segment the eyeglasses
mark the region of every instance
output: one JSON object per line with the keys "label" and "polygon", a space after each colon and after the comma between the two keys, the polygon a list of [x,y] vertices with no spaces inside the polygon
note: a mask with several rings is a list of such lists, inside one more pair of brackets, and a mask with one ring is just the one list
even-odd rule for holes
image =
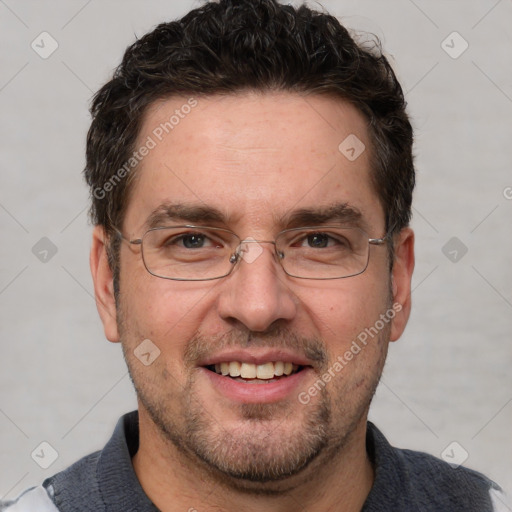
{"label": "eyeglasses", "polygon": [[287,275],[295,278],[321,280],[346,278],[363,273],[368,266],[370,250],[370,245],[382,245],[386,243],[388,235],[382,238],[370,238],[366,232],[359,228],[334,226],[308,227],[288,229],[279,233],[274,241],[255,240],[251,238],[242,240],[233,232],[221,228],[187,225],[152,228],[145,233],[142,238],[131,240],[124,237],[121,232],[116,231],[122,239],[133,245],[140,245],[144,265],[149,273],[160,278],[182,281],[202,281],[219,279],[228,276],[242,259],[251,264],[264,251],[260,244],[273,244],[276,258]]}

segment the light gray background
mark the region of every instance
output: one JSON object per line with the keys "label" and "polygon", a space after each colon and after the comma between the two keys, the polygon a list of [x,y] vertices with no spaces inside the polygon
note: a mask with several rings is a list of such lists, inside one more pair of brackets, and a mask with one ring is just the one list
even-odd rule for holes
{"label": "light gray background", "polygon": [[[464,465],[481,470],[510,490],[512,486],[512,350],[510,340],[512,324],[512,199],[512,129],[512,1],[480,0],[429,1],[327,0],[322,4],[350,27],[379,34],[405,88],[415,129],[418,178],[413,225],[417,235],[417,265],[414,277],[413,314],[403,339],[391,346],[388,362],[370,416],[396,446],[423,450],[439,456],[454,440],[470,454]],[[108,79],[127,45],[159,23],[182,15],[200,2],[84,0],[51,2],[0,0],[0,110],[1,114],[0,261],[1,354],[0,371],[0,497],[11,498],[84,455],[104,446],[119,416],[137,405],[119,347],[105,341],[95,307],[88,262],[91,229],[87,220],[88,193],[81,176],[89,117],[87,109],[92,93]],[[42,31],[48,31],[60,46],[48,59],[42,59],[29,45]],[[43,441],[49,442],[60,455],[47,470],[40,469],[30,454]],[[32,252],[32,247],[44,236],[56,245],[58,252],[44,264]],[[457,262],[449,261],[442,248],[454,236],[469,250]],[[457,36],[445,39],[456,30],[470,46],[457,60],[446,53],[461,50],[463,41]]]}

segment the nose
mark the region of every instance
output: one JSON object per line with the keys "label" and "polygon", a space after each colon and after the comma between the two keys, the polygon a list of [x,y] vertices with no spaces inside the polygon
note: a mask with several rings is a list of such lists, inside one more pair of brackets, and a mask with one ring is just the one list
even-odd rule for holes
{"label": "nose", "polygon": [[232,322],[236,321],[241,323],[248,329],[254,332],[264,332],[275,322],[279,320],[291,321],[295,316],[297,309],[297,298],[290,288],[287,277],[277,260],[274,247],[271,243],[257,243],[253,239],[251,243],[242,243],[240,254],[240,260],[232,273],[226,277],[222,285],[218,303],[218,313],[225,321]]}

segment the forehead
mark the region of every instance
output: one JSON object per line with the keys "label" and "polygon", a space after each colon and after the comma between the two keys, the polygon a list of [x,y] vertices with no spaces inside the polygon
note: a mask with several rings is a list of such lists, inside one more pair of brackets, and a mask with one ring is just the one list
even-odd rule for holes
{"label": "forehead", "polygon": [[383,225],[383,212],[370,180],[370,144],[366,120],[354,106],[342,100],[321,96],[303,96],[292,93],[247,93],[226,96],[176,97],[155,103],[146,112],[135,148],[148,147],[136,170],[137,175],[125,218],[125,227],[130,231],[142,229],[155,211],[167,204],[178,204],[220,212],[222,222],[232,229],[274,229],[295,211],[319,209],[325,210],[335,205],[344,204],[361,213],[362,227],[380,229]]}

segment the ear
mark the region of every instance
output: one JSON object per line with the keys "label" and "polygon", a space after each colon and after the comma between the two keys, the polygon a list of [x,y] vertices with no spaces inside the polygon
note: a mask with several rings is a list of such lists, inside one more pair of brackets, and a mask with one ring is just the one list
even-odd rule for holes
{"label": "ear", "polygon": [[414,250],[414,232],[409,228],[405,228],[395,237],[394,264],[393,264],[392,277],[393,309],[397,312],[392,322],[390,340],[395,341],[399,339],[405,329],[411,310],[411,281],[415,263]]}
{"label": "ear", "polygon": [[117,326],[116,315],[116,307],[113,282],[113,275],[108,262],[107,249],[107,238],[104,230],[102,226],[95,226],[93,231],[92,244],[90,255],[90,266],[94,285],[96,305],[103,324],[106,338],[112,342],[119,342],[120,340]]}

